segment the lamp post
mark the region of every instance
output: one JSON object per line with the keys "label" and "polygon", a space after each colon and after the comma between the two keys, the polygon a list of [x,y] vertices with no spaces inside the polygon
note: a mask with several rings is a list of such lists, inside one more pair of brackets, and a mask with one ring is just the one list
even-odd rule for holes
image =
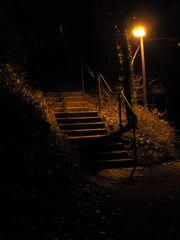
{"label": "lamp post", "polygon": [[138,28],[133,30],[133,33],[135,37],[139,37],[140,39],[141,55],[142,72],[143,82],[143,93],[144,105],[147,105],[148,101],[147,100],[147,88],[146,73],[145,62],[144,49],[144,45],[143,38],[146,34],[144,29],[141,27]]}

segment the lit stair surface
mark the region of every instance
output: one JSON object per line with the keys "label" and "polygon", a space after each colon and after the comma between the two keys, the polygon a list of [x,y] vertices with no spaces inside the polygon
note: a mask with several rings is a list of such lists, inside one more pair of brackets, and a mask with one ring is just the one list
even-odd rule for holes
{"label": "lit stair surface", "polygon": [[78,152],[81,157],[82,163],[88,167],[99,168],[109,168],[130,167],[135,165],[135,161],[129,158],[128,153],[124,148],[123,142],[120,137],[108,135],[103,121],[99,115],[97,111],[91,111],[88,105],[88,101],[86,95],[82,92],[50,92],[46,93],[46,97],[48,104],[54,111],[56,118],[58,124],[61,132],[67,135],[68,139],[74,150]]}

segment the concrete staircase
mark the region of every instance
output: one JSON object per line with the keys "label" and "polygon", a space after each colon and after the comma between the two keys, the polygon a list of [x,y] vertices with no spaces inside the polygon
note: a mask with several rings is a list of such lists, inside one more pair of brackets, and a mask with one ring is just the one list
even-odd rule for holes
{"label": "concrete staircase", "polygon": [[100,168],[130,167],[135,165],[135,161],[129,158],[128,153],[124,148],[124,144],[120,136],[114,136],[108,135],[104,123],[99,115],[97,111],[91,111],[88,104],[87,95],[82,92],[50,92],[46,94],[46,98],[49,106],[53,108],[61,132],[67,134],[70,143],[75,151],[79,153],[83,164],[89,167]]}

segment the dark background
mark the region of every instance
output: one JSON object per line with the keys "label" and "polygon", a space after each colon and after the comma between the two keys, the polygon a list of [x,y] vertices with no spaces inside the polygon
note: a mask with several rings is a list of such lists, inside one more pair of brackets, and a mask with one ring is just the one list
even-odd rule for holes
{"label": "dark background", "polygon": [[[95,72],[102,72],[109,80],[111,85],[117,76],[118,68],[116,51],[114,46],[115,38],[109,15],[109,11],[118,22],[118,16],[128,20],[130,27],[136,22],[143,22],[147,27],[147,35],[144,40],[145,44],[145,51],[147,74],[148,79],[156,78],[163,83],[166,89],[166,94],[159,104],[163,110],[167,109],[169,120],[179,128],[180,116],[179,105],[179,91],[180,87],[179,78],[180,69],[179,65],[180,49],[178,45],[180,35],[179,20],[180,1],[163,1],[163,3],[156,1],[106,1],[68,0],[64,1],[20,0],[9,0],[4,3],[0,2],[0,53],[1,61],[10,62],[23,65],[27,73],[27,77],[34,86],[41,88],[56,87],[61,86],[67,87],[72,85],[78,88],[81,86],[81,62],[82,58],[88,63]],[[136,73],[141,72],[140,65],[140,54],[135,61],[135,69]],[[132,45],[133,51],[135,51],[139,40],[132,38]]]}

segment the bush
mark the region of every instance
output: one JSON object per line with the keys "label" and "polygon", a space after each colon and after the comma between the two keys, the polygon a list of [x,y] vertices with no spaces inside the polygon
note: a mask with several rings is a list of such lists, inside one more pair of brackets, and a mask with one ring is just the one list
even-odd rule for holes
{"label": "bush", "polygon": [[[65,136],[61,134],[57,134],[57,126],[53,126],[52,118],[49,113],[49,110],[42,92],[31,88],[26,84],[23,72],[18,68],[9,64],[1,65],[0,72],[0,110],[1,108],[0,129],[1,134],[0,143],[0,152],[1,156],[0,167],[0,184],[1,194],[5,201],[3,205],[3,213],[1,217],[5,227],[1,228],[5,230],[1,234],[8,236],[7,239],[26,239],[25,234],[30,233],[35,234],[47,224],[47,226],[52,225],[47,215],[54,214],[55,210],[51,210],[55,208],[57,199],[63,198],[64,192],[69,191],[78,184],[77,172],[79,172],[78,163],[71,153],[70,147]],[[9,231],[5,232],[8,226]],[[36,237],[31,238],[36,240]],[[13,237],[17,235],[17,238]]]}
{"label": "bush", "polygon": [[[140,105],[135,105],[133,108],[137,116],[137,126],[136,135],[137,149],[137,153],[138,161],[144,164],[151,164],[174,159],[175,157],[174,142],[175,144],[175,133],[173,128],[167,121],[163,119],[163,114],[156,109],[148,109]],[[132,136],[131,132],[124,133],[124,138],[130,142]]]}
{"label": "bush", "polygon": [[[164,114],[161,113],[155,108],[150,109],[137,104],[137,94],[133,95],[133,109],[137,115],[137,127],[136,131],[137,149],[137,155],[139,163],[147,164],[151,164],[173,159],[175,158],[175,152],[174,148],[175,142],[175,133],[173,128],[164,118]],[[109,133],[110,134],[117,131],[119,128],[119,116],[118,101],[117,96],[109,94],[108,90],[102,89],[101,91],[102,103],[101,116],[105,121],[106,127]],[[124,139],[130,152],[133,153],[132,150],[133,146],[132,139],[132,131],[125,131],[122,136]],[[124,104],[122,101],[122,125],[125,126],[127,122]],[[91,102],[95,103],[93,104],[94,108],[98,109],[98,100],[97,93],[98,92],[94,91],[95,100]]]}
{"label": "bush", "polygon": [[[0,124],[1,132],[1,151],[5,152],[6,159],[8,154],[17,159],[15,160],[22,159],[26,161],[31,161],[31,160],[35,162],[42,158],[43,159],[52,154],[59,155],[60,159],[58,161],[62,166],[62,170],[65,163],[66,167],[69,160],[69,168],[75,168],[79,163],[73,160],[72,159],[70,147],[65,136],[61,134],[55,119],[54,113],[49,109],[42,91],[30,88],[26,82],[25,74],[19,66],[15,66],[11,64],[2,64],[0,67],[0,95],[1,117],[1,126]],[[13,164],[12,159],[10,164]]]}

